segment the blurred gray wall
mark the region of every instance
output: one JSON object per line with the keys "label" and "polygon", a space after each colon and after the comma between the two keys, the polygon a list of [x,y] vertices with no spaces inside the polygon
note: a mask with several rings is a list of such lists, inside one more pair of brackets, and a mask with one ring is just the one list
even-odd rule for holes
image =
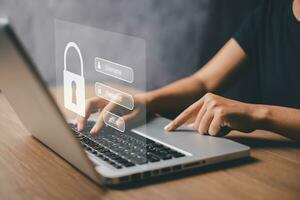
{"label": "blurred gray wall", "polygon": [[[139,37],[146,40],[147,74],[147,89],[154,89],[180,78],[189,75],[199,69],[230,37],[236,30],[245,17],[259,4],[259,0],[144,0],[49,0],[0,0],[0,16],[8,16],[14,28],[37,65],[45,81],[50,85],[55,83],[54,33],[54,22],[55,18],[116,32]],[[253,100],[253,94],[249,91],[253,90],[253,76],[250,75],[237,83],[227,93],[241,99]]]}

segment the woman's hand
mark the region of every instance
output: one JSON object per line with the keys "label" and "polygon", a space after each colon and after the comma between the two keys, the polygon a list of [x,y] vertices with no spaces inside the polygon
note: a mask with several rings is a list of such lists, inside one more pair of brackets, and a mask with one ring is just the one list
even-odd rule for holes
{"label": "woman's hand", "polygon": [[261,122],[264,117],[264,109],[257,105],[244,103],[237,101],[229,99],[216,95],[208,93],[200,99],[185,110],[174,120],[165,127],[165,130],[170,131],[174,130],[181,125],[187,122],[192,120],[192,127],[197,131],[202,134],[208,134],[214,136],[220,136],[223,128],[227,128],[236,130],[244,132],[251,132],[259,128]]}
{"label": "woman's hand", "polygon": [[[146,93],[142,94],[139,94],[134,96],[134,102],[135,108],[131,111],[130,111],[112,102],[107,101],[99,97],[92,98],[86,101],[86,116],[84,117],[78,116],[77,119],[77,129],[80,131],[84,130],[86,122],[91,114],[94,113],[99,112],[99,115],[97,120],[94,126],[90,131],[91,134],[95,134],[101,130],[102,127],[103,129],[104,124],[104,120],[105,114],[104,110],[111,112],[116,112],[121,116],[127,126],[127,124],[132,124],[136,123],[140,120],[145,118],[144,116],[145,114],[147,101],[147,97]],[[123,96],[119,96],[117,97],[116,97],[115,101],[122,101]],[[115,125],[120,126],[121,121],[117,121]]]}

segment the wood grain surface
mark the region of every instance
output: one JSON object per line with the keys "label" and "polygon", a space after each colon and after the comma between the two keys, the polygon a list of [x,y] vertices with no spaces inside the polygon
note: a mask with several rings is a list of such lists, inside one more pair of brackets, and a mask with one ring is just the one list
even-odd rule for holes
{"label": "wood grain surface", "polygon": [[131,185],[125,188],[106,188],[97,185],[84,175],[79,172],[52,151],[31,136],[29,132],[24,128],[2,93],[0,91],[0,200],[25,199],[31,200],[42,199],[73,199],[95,200],[99,199],[112,200],[170,199],[174,200],[195,199],[300,199],[300,145],[270,132],[257,131],[248,135],[236,132],[230,133],[229,138],[252,147],[251,158],[242,160],[229,162],[203,168],[186,173],[153,180],[139,184]]}

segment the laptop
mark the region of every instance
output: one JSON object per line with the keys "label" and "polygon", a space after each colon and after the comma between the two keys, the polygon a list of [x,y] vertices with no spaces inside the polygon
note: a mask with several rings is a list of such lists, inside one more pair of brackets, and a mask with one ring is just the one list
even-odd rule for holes
{"label": "laptop", "polygon": [[118,131],[108,126],[104,128],[95,136],[89,135],[89,129],[94,125],[95,121],[88,121],[86,130],[79,132],[72,123],[68,123],[58,106],[43,82],[32,61],[22,46],[6,19],[0,19],[0,88],[24,125],[35,138],[51,149],[83,173],[99,184],[112,185],[120,185],[170,174],[217,163],[249,156],[250,148],[246,146],[227,139],[201,135],[183,126],[173,133],[165,133],[163,127],[171,121],[162,117],[155,117],[146,123],[125,132]]}

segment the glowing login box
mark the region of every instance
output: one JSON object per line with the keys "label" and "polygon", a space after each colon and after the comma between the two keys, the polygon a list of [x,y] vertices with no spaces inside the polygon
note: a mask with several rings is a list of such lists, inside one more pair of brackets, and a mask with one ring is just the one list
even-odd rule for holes
{"label": "glowing login box", "polygon": [[125,81],[129,83],[133,83],[134,79],[134,74],[132,68],[104,59],[103,58],[95,57],[95,70],[106,75],[119,79]]}
{"label": "glowing login box", "polygon": [[97,82],[95,84],[95,92],[97,96],[105,99],[108,101],[112,102],[130,110],[133,110],[134,106],[134,100],[132,96],[131,95],[116,89],[101,83]]}
{"label": "glowing login box", "polygon": [[103,120],[106,125],[118,130],[119,131],[124,132],[125,130],[125,122],[123,118],[119,116],[104,109],[104,111]]}

